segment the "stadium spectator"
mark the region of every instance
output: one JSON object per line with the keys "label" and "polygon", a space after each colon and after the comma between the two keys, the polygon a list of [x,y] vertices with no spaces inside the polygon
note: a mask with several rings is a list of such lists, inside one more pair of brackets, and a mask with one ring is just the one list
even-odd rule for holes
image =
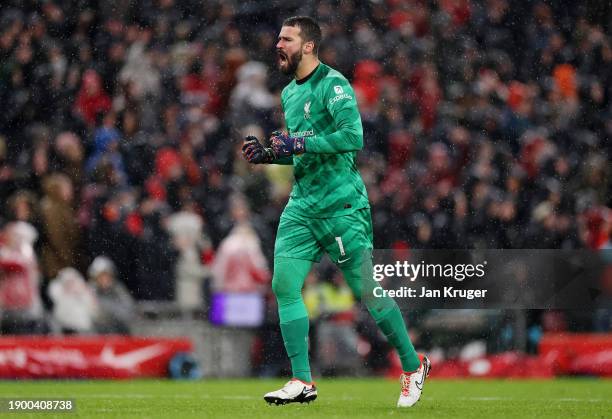
{"label": "stadium spectator", "polygon": [[127,290],[116,278],[116,269],[114,263],[108,258],[104,256],[98,256],[92,262],[87,271],[89,282],[98,303],[98,311],[94,321],[96,333],[107,334],[130,334],[130,324],[135,312],[134,302]]}
{"label": "stadium spectator", "polygon": [[[39,203],[35,194],[26,189],[19,189],[12,195],[10,197],[7,202],[6,217],[8,221],[20,221],[29,223],[30,225],[34,227],[37,233],[42,229],[39,211]],[[35,250],[39,251],[40,247],[38,244],[38,239],[34,244]]]}
{"label": "stadium spectator", "polygon": [[176,290],[176,300],[180,308],[187,311],[204,309],[204,280],[210,276],[210,269],[203,263],[204,259],[210,257],[211,245],[204,235],[202,218],[197,214],[193,208],[187,208],[169,216],[167,222],[167,228],[170,234],[172,243],[179,253],[178,259],[175,266]]}
{"label": "stadium spectator", "polygon": [[110,113],[103,116],[103,122],[101,126],[94,131],[93,151],[86,164],[86,171],[91,175],[97,169],[100,164],[109,163],[113,167],[116,178],[117,177],[116,181],[119,186],[125,186],[128,182],[124,160],[119,148],[121,138],[119,131],[115,128],[116,118],[114,114]]}
{"label": "stadium spectator", "polygon": [[0,238],[0,309],[1,315],[0,328],[1,334],[29,334],[46,333],[48,329],[45,319],[45,314],[40,295],[40,274],[37,257],[32,244],[38,239],[38,233],[33,226],[23,221],[17,221],[6,224],[3,229]]}
{"label": "stadium spectator", "polygon": [[52,320],[62,333],[69,334],[90,334],[95,332],[95,322],[99,314],[99,305],[95,294],[87,285],[82,275],[75,269],[71,267],[67,267],[60,270],[55,278],[51,282],[48,288],[48,295],[53,303]]}
{"label": "stadium spectator", "polygon": [[175,300],[176,283],[175,268],[178,257],[178,252],[171,244],[170,237],[164,226],[169,213],[169,208],[165,203],[144,202],[140,209],[139,217],[141,217],[141,232],[134,244],[134,251],[139,263],[134,268],[135,281],[133,292],[138,299],[146,300],[171,301]]}
{"label": "stadium spectator", "polygon": [[72,206],[73,196],[73,188],[70,179],[65,175],[57,173],[47,177],[44,182],[45,194],[41,201],[41,219],[43,227],[43,240],[41,255],[41,261],[43,273],[46,278],[55,278],[61,269],[78,265],[79,259],[80,233]]}
{"label": "stadium spectator", "polygon": [[[267,79],[267,69],[264,64],[255,61],[251,61],[244,64],[239,68],[237,73],[238,83],[231,93],[229,103],[229,108],[230,112],[229,119],[236,129],[241,129],[247,125],[252,124],[266,126],[274,107],[279,105],[278,99],[268,89],[266,85]],[[268,125],[266,131],[269,131],[271,127]]]}
{"label": "stadium spectator", "polygon": [[82,186],[86,179],[84,175],[84,152],[82,144],[77,135],[71,132],[62,132],[55,138],[53,152],[55,158],[53,163],[56,170],[67,175],[70,179],[75,190],[75,196],[78,197]]}
{"label": "stadium spectator", "polygon": [[233,196],[231,206],[232,217],[235,223],[229,235],[221,242],[213,264],[212,270],[214,278],[213,286],[216,291],[240,293],[257,292],[264,293],[263,284],[271,280],[267,262],[262,253],[260,242],[254,229],[249,223],[249,209],[243,197],[239,196]]}
{"label": "stadium spectator", "polygon": [[110,111],[111,107],[111,100],[103,89],[102,81],[98,73],[91,69],[86,71],[83,75],[80,89],[76,98],[75,105],[75,110],[83,119],[90,128],[94,126],[99,115]]}

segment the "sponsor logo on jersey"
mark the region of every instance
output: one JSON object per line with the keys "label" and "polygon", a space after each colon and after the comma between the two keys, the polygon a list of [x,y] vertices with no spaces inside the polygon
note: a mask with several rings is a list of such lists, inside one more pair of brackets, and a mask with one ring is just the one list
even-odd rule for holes
{"label": "sponsor logo on jersey", "polygon": [[344,93],[342,94],[340,94],[329,100],[329,105],[332,105],[337,102],[341,100],[346,99],[350,100],[353,98],[350,94]]}
{"label": "sponsor logo on jersey", "polygon": [[305,130],[307,131],[294,132],[289,134],[291,138],[292,137],[306,137],[315,135],[313,130]]}
{"label": "sponsor logo on jersey", "polygon": [[310,112],[311,101],[309,101],[305,103],[304,108],[304,117],[305,119],[309,119],[311,115]]}
{"label": "sponsor logo on jersey", "polygon": [[344,93],[342,87],[338,85],[336,85],[335,87],[334,85],[334,90],[337,95],[339,95],[343,93]]}

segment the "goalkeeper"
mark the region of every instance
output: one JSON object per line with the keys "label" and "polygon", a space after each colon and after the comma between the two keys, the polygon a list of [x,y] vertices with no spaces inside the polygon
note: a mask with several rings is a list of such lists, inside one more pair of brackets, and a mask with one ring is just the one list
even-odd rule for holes
{"label": "goalkeeper", "polygon": [[430,365],[426,357],[418,355],[410,341],[401,312],[393,299],[373,297],[372,256],[373,241],[370,209],[366,190],[356,165],[356,155],[363,145],[362,125],[353,89],[342,74],[319,61],[317,53],[321,40],[321,29],[311,17],[299,16],[284,20],[276,45],[279,70],[295,78],[282,90],[281,101],[288,132],[273,132],[269,146],[262,145],[256,137],[247,137],[243,146],[243,157],[252,164],[293,164],[295,180],[289,200],[280,219],[274,250],[274,270],[272,289],[277,299],[281,330],[285,347],[291,362],[293,377],[282,389],[268,393],[263,397],[268,403],[283,404],[294,402],[309,402],[317,398],[317,390],[312,380],[308,356],[308,341],[309,321],[301,292],[304,282],[313,262],[318,262],[324,251],[337,264],[355,297],[363,302],[390,343],[398,352],[404,372],[400,378],[401,390],[398,407],[413,406],[419,399]]}

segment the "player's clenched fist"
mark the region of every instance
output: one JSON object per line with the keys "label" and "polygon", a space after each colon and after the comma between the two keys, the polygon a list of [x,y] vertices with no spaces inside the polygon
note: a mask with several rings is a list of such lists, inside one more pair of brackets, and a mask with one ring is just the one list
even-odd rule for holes
{"label": "player's clenched fist", "polygon": [[270,146],[276,158],[288,157],[288,156],[301,154],[305,152],[305,139],[302,137],[291,137],[287,132],[281,131],[274,131],[270,138]]}
{"label": "player's clenched fist", "polygon": [[273,151],[269,148],[264,147],[255,136],[246,136],[242,149],[242,153],[244,158],[250,163],[255,164],[270,163],[274,160],[274,156]]}

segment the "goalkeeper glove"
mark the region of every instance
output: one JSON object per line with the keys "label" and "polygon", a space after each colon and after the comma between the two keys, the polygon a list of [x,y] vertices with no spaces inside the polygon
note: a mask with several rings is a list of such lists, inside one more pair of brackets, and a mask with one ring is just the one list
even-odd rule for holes
{"label": "goalkeeper glove", "polygon": [[271,144],[271,148],[274,154],[276,159],[293,155],[298,155],[305,152],[305,137],[290,137],[287,132],[281,131],[274,131],[271,136],[270,140]]}
{"label": "goalkeeper glove", "polygon": [[242,149],[242,153],[244,158],[250,163],[254,164],[271,163],[275,158],[274,154],[271,148],[265,148],[259,141],[256,137],[252,136],[246,136]]}

